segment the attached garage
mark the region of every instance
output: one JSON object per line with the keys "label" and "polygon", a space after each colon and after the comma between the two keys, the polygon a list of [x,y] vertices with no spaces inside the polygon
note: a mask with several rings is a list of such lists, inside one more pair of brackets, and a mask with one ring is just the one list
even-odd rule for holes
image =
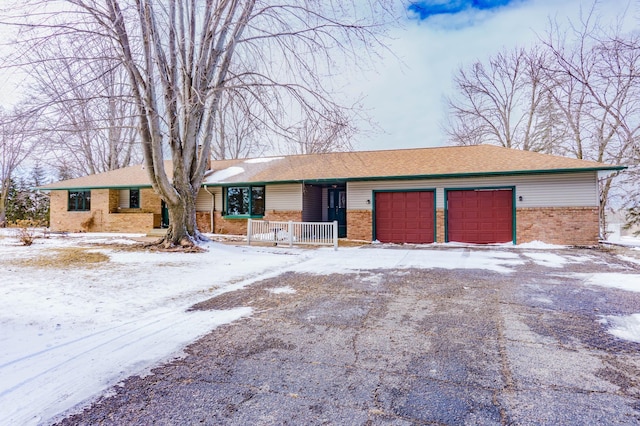
{"label": "attached garage", "polygon": [[381,242],[404,243],[431,243],[435,241],[435,192],[431,190],[421,190],[417,191],[392,191],[388,192],[374,191],[374,208],[375,212],[374,227],[374,238]]}
{"label": "attached garage", "polygon": [[445,190],[445,200],[446,204],[445,225],[446,241],[484,244],[491,243],[502,243],[514,241],[514,188],[491,188],[489,189],[463,189]]}

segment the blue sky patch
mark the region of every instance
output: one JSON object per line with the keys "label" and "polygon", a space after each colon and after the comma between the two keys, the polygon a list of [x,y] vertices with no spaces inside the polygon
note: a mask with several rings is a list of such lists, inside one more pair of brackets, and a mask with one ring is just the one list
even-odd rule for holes
{"label": "blue sky patch", "polygon": [[412,2],[408,8],[412,12],[421,19],[426,19],[432,16],[439,15],[454,15],[467,10],[487,10],[496,9],[519,1],[517,0],[450,0],[448,1],[428,0]]}

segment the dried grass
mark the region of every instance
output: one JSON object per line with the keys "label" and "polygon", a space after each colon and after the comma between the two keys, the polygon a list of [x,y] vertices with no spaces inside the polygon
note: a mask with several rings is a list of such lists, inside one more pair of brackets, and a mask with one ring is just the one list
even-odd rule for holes
{"label": "dried grass", "polygon": [[105,254],[100,252],[92,251],[86,248],[60,248],[49,251],[46,256],[41,256],[30,259],[23,259],[18,262],[20,266],[39,268],[52,268],[65,269],[73,267],[91,267],[103,262],[107,262],[111,259]]}

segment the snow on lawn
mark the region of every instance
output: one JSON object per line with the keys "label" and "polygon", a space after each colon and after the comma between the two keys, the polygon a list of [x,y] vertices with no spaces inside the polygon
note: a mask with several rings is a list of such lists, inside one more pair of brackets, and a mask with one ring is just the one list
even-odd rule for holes
{"label": "snow on lawn", "polygon": [[[226,311],[187,312],[189,307],[200,301],[288,271],[319,274],[395,268],[483,269],[499,273],[511,273],[526,260],[519,253],[501,248],[476,250],[460,247],[410,248],[388,245],[340,248],[337,252],[330,248],[306,249],[274,247],[236,246],[208,243],[204,253],[162,253],[119,249],[132,243],[128,235],[86,234],[53,235],[47,239],[37,239],[31,247],[21,246],[13,234],[0,231],[0,395],[0,424],[44,424],[70,408],[77,409],[130,375],[145,374],[155,365],[180,355],[186,345],[220,325],[251,315],[251,309],[241,307]],[[32,266],[40,259],[49,259],[66,250],[107,255],[102,263],[62,266]],[[282,287],[271,291],[285,295],[294,290]],[[97,242],[105,245],[98,247],[91,244]]]}
{"label": "snow on lawn", "polygon": [[133,374],[142,374],[160,361],[177,356],[185,345],[220,325],[251,314],[249,307],[225,311],[186,312],[194,303],[226,290],[229,283],[277,270],[304,259],[301,253],[292,256],[288,251],[228,246],[212,243],[207,246],[208,252],[195,254],[118,251],[110,249],[88,249],[108,254],[110,261],[94,266],[73,266],[68,269],[23,267],[19,261],[54,255],[56,250],[62,250],[88,241],[89,237],[39,239],[30,247],[17,246],[12,238],[0,238],[0,424],[36,424],[43,422],[95,395]]}

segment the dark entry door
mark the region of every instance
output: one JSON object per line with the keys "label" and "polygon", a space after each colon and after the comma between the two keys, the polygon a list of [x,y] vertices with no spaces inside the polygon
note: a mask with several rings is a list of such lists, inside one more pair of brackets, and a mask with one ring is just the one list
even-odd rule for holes
{"label": "dark entry door", "polygon": [[338,237],[343,238],[347,236],[346,223],[346,188],[329,188],[328,193],[328,200],[329,204],[328,211],[328,218],[330,222],[337,221],[338,223]]}
{"label": "dark entry door", "polygon": [[169,226],[169,213],[168,208],[165,202],[163,201],[162,200],[161,207],[161,228],[168,228]]}

